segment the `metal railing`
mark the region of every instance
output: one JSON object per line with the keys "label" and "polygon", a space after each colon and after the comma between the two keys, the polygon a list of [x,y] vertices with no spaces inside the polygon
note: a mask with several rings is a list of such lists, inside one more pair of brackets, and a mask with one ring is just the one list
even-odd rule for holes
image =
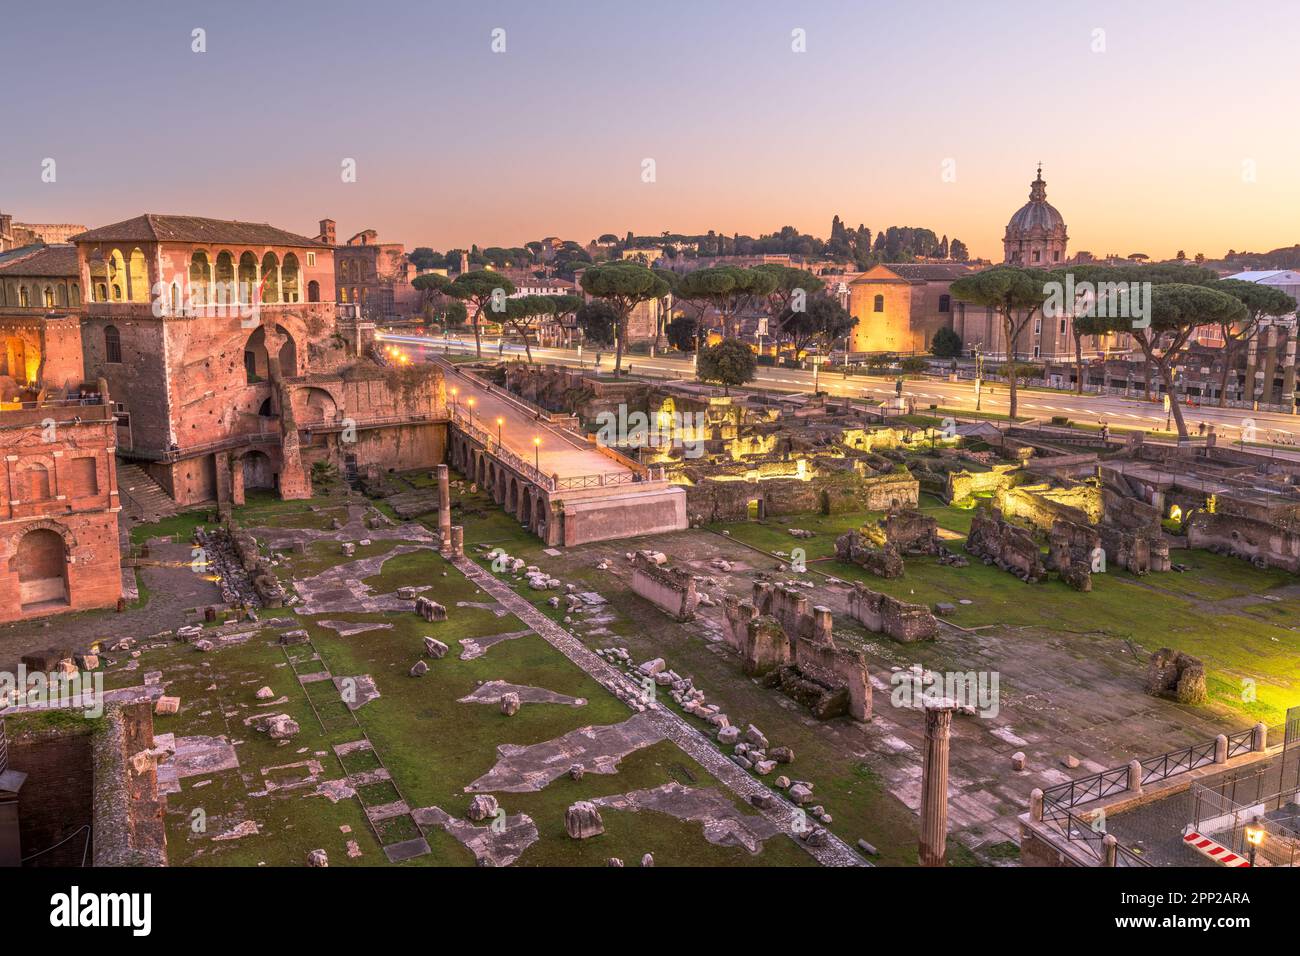
{"label": "metal railing", "polygon": [[1141,782],[1145,784],[1158,781],[1214,763],[1215,758],[1216,740],[1209,741],[1140,761],[1142,769]]}
{"label": "metal railing", "polygon": [[557,481],[555,477],[546,475],[508,448],[475,421],[460,411],[459,407],[453,406],[451,413],[451,421],[481,444],[489,454],[548,491],[556,490]]}
{"label": "metal railing", "polygon": [[1101,799],[1128,790],[1128,766],[1104,770],[1103,772],[1055,786],[1044,791],[1044,819],[1051,813],[1058,816],[1063,813],[1068,816],[1068,809],[1081,804]]}
{"label": "metal railing", "polygon": [[[1058,813],[1072,807],[1126,791],[1128,787],[1128,766],[1107,769],[1099,773],[1044,789],[1044,817],[1050,812]],[[1162,780],[1215,763],[1216,739],[1140,760],[1141,782],[1145,784]],[[1229,758],[1254,751],[1254,728],[1250,728],[1227,735]],[[1270,740],[1281,728],[1268,728],[1267,734]]]}

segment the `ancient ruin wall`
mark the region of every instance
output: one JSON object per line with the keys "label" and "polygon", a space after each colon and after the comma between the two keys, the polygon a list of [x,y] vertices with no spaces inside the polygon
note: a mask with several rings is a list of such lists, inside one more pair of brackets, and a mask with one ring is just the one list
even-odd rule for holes
{"label": "ancient ruin wall", "polygon": [[167,866],[165,821],[166,797],[158,792],[157,770],[151,700],[108,706],[102,724],[96,731],[93,744],[94,790],[94,814],[93,833],[95,866]]}
{"label": "ancient ruin wall", "polygon": [[927,606],[904,602],[885,594],[868,589],[860,583],[855,583],[853,591],[849,595],[849,615],[873,632],[885,634],[896,641],[906,643],[936,638],[939,629],[938,622],[931,610]]}
{"label": "ancient ruin wall", "polygon": [[1189,545],[1194,548],[1202,548],[1250,561],[1258,566],[1282,568],[1292,573],[1300,573],[1300,532],[1286,530],[1274,524],[1241,516],[1197,511],[1190,517],[1186,529]]}
{"label": "ancient ruin wall", "polygon": [[635,555],[632,582],[634,592],[653,603],[679,621],[693,620],[699,601],[693,576],[689,571],[657,565],[644,555],[639,553]]}

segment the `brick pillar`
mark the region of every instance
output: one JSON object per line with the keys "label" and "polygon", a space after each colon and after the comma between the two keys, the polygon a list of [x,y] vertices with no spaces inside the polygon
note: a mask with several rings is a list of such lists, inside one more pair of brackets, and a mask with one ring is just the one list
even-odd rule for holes
{"label": "brick pillar", "polygon": [[951,722],[954,709],[954,702],[944,699],[928,703],[925,708],[925,738],[923,760],[919,861],[922,866],[940,867],[945,866],[947,817],[949,744]]}
{"label": "brick pillar", "polygon": [[245,493],[242,458],[232,456],[229,460],[230,490],[230,503],[236,506],[241,506],[245,504]]}
{"label": "brick pillar", "polygon": [[439,529],[440,547],[444,554],[451,550],[452,544],[449,475],[448,465],[439,463],[436,468],[438,487],[439,515]]}

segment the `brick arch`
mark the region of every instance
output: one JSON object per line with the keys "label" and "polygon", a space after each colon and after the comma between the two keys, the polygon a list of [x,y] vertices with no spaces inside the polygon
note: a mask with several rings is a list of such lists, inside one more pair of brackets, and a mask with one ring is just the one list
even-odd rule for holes
{"label": "brick arch", "polygon": [[6,537],[1,545],[0,558],[8,562],[11,570],[17,570],[14,566],[17,556],[18,543],[27,534],[32,531],[43,530],[53,531],[62,537],[68,554],[72,554],[78,544],[75,534],[69,527],[51,519],[41,519],[23,525],[17,533]]}

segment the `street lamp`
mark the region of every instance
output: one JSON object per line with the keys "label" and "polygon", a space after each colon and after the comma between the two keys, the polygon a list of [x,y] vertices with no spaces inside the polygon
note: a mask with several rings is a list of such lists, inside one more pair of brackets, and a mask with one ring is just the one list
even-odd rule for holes
{"label": "street lamp", "polygon": [[982,393],[983,361],[983,357],[981,348],[982,343],[975,344],[976,378],[975,383],[976,405],[976,411],[980,411],[981,407]]}
{"label": "street lamp", "polygon": [[453,406],[454,408],[458,407],[457,397],[458,395],[458,387],[453,386],[450,390],[452,396]]}
{"label": "street lamp", "polygon": [[1266,832],[1263,827],[1261,819],[1257,816],[1245,829],[1245,836],[1250,848],[1249,853],[1249,862],[1251,866],[1255,866],[1258,847],[1263,844]]}
{"label": "street lamp", "polygon": [[535,436],[533,440],[535,452],[535,469],[540,475],[539,459],[539,455],[541,440],[541,438]]}
{"label": "street lamp", "polygon": [[502,442],[502,435],[503,417],[499,417],[495,420],[498,427],[498,445],[500,449]]}
{"label": "street lamp", "polygon": [[474,424],[474,414],[475,398],[471,396],[467,398],[467,404],[469,409],[470,421],[472,427]]}

